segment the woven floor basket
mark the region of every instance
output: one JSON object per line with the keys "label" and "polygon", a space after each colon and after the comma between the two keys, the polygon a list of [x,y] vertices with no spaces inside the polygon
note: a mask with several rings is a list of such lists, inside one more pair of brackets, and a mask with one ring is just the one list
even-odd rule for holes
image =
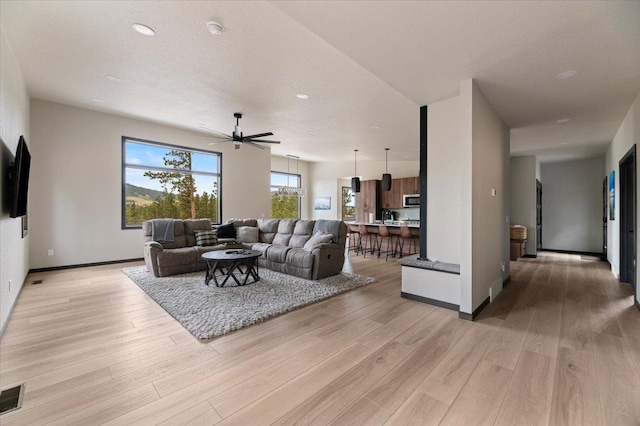
{"label": "woven floor basket", "polygon": [[520,241],[525,241],[527,238],[527,229],[526,227],[518,226],[511,226],[510,229],[510,239]]}

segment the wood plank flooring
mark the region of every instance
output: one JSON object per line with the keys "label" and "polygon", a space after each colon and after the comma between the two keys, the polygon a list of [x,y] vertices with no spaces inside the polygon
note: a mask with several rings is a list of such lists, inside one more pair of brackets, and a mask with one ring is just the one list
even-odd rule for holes
{"label": "wood plank flooring", "polygon": [[[616,280],[605,263],[565,254],[542,253],[538,258],[511,262],[511,282],[475,323],[461,320],[455,312],[400,298],[401,267],[394,261],[351,255],[345,269],[377,278],[379,282],[212,340],[198,341],[120,271],[124,264],[33,274],[29,276],[0,343],[0,381],[2,388],[25,382],[24,408],[0,416],[2,426],[54,424],[187,425],[330,425],[360,424],[381,425],[521,425],[640,425],[640,313],[633,305],[631,287]],[[35,279],[44,279],[41,285],[28,284]]]}

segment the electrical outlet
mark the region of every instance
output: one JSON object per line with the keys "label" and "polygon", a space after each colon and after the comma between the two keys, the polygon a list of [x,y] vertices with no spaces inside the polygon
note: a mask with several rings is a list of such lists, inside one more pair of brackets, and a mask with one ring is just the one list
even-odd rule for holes
{"label": "electrical outlet", "polygon": [[10,278],[8,281],[8,290],[10,294],[11,290],[12,281]]}
{"label": "electrical outlet", "polygon": [[48,256],[52,256],[54,255],[54,251],[53,249],[49,249],[48,252]]}
{"label": "electrical outlet", "polygon": [[505,272],[506,268],[505,262],[503,261],[502,260],[500,268],[502,272]]}
{"label": "electrical outlet", "polygon": [[496,196],[497,194],[497,192],[495,188],[493,188],[491,192],[492,196]]}

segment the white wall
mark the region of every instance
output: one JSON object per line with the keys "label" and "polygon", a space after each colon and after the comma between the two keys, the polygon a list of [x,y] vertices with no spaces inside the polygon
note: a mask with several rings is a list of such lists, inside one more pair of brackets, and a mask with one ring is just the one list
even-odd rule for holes
{"label": "white wall", "polygon": [[522,157],[511,157],[510,162],[510,225],[524,225],[527,229],[527,233],[526,254],[536,255],[537,236],[536,235],[536,191],[537,161],[535,156],[526,156]]}
{"label": "white wall", "polygon": [[[323,162],[309,163],[309,174],[312,187],[309,193],[309,198],[311,219],[341,219],[341,187],[350,185],[350,180],[354,172],[354,162],[352,158],[350,161]],[[362,180],[380,179],[385,170],[385,161],[357,161],[357,173]],[[419,175],[419,161],[389,161],[389,172],[393,178],[414,177]],[[331,196],[331,210],[319,211],[312,210],[311,205],[314,197],[324,197]],[[349,181],[345,186],[345,178]]]}
{"label": "white wall", "polygon": [[[125,136],[195,148],[210,149],[206,135],[161,125],[39,100],[31,100],[32,176],[30,219],[30,268],[41,268],[143,257],[141,230],[121,230],[121,195],[122,187],[121,164],[121,137]],[[233,217],[252,217],[269,216],[270,200],[269,196],[271,160],[270,149],[261,150],[246,147],[234,151],[232,144],[218,144],[214,148],[222,153],[222,210],[223,220]],[[54,249],[54,256],[47,256],[47,249]]]}
{"label": "white wall", "polygon": [[[29,269],[28,258],[30,235],[22,239],[22,222],[20,218],[10,218],[9,216],[5,177],[9,162],[13,161],[20,135],[24,135],[30,151],[33,145],[30,138],[29,107],[29,98],[20,69],[14,56],[3,29],[0,26],[0,113],[1,165],[1,173],[0,198],[2,207],[0,215],[0,330],[3,330],[12,307],[18,295]],[[29,214],[34,211],[33,205],[28,205]]]}
{"label": "white wall", "polygon": [[602,253],[602,181],[604,177],[604,157],[593,159],[566,162],[548,163],[542,165],[542,173],[544,177],[542,211],[543,223],[542,234],[543,248],[551,249]]}
{"label": "white wall", "polygon": [[[460,138],[462,175],[461,224],[461,293],[460,312],[471,313],[489,296],[489,287],[501,285],[508,272],[500,269],[502,263],[508,264],[508,252],[505,246],[507,241],[508,225],[505,217],[509,215],[508,197],[509,185],[508,154],[509,131],[471,78],[460,83]],[[492,195],[492,190],[496,190],[496,196]]]}
{"label": "white wall", "polygon": [[460,153],[460,106],[459,97],[456,97],[428,105],[428,132],[427,177],[428,181],[427,200],[427,254],[428,258],[451,263],[460,263],[461,245],[460,223],[461,217],[461,164],[458,160]]}
{"label": "white wall", "polygon": [[[616,195],[615,202],[615,220],[608,223],[608,252],[607,257],[615,274],[619,274],[619,220],[619,176],[619,162],[632,146],[640,142],[640,93],[639,93],[618,130],[605,156],[605,172],[608,177],[610,171],[615,170],[615,191]],[[637,192],[636,199],[640,201],[640,185],[636,184]],[[640,284],[640,268],[637,268],[638,275],[636,278],[636,283]],[[639,221],[636,225],[636,229],[640,229],[640,214],[638,214]],[[636,298],[640,304],[640,292],[636,292]],[[636,156],[636,162],[638,162],[638,150]],[[636,254],[640,252],[636,246]],[[637,172],[637,178],[640,173]]]}
{"label": "white wall", "polygon": [[[296,174],[300,174],[301,178],[301,188],[305,189],[309,191],[310,186],[309,173],[309,163],[298,159],[297,171],[296,168],[296,160],[291,158],[287,164],[287,157],[271,155],[271,171],[275,171]],[[300,201],[301,207],[301,219],[310,219],[309,196],[301,197]]]}

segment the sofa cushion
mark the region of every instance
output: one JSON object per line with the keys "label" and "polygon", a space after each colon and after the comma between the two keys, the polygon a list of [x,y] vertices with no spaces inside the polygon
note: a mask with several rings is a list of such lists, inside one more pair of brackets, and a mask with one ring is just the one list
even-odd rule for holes
{"label": "sofa cushion", "polygon": [[211,220],[207,219],[188,219],[183,221],[184,225],[184,232],[186,239],[186,246],[193,246],[197,244],[195,237],[195,230],[212,230]]}
{"label": "sofa cushion", "polygon": [[241,226],[236,229],[236,242],[241,243],[253,243],[258,242],[259,238],[259,230],[257,227],[247,226]]}
{"label": "sofa cushion", "polygon": [[293,232],[294,235],[306,235],[310,236],[314,234],[313,233],[315,222],[314,220],[298,220],[295,225]]}
{"label": "sofa cushion", "polygon": [[247,226],[256,227],[257,225],[257,220],[255,219],[248,218],[244,219],[240,219],[232,218],[227,221],[227,223],[232,223],[236,229],[243,226]]}
{"label": "sofa cushion", "polygon": [[295,234],[293,235],[292,235],[289,241],[289,246],[297,248],[302,248],[311,237],[311,235],[299,235]]}
{"label": "sofa cushion", "polygon": [[170,250],[164,250],[157,254],[157,262],[160,269],[165,268],[191,264],[195,266],[198,259],[198,254],[194,247],[185,247],[183,248],[178,248]]}
{"label": "sofa cushion", "polygon": [[216,245],[218,242],[217,238],[217,234],[215,230],[195,230],[195,241],[197,246],[209,246]]}
{"label": "sofa cushion", "polygon": [[218,238],[235,238],[236,236],[236,231],[234,226],[233,223],[228,223],[230,224],[219,225],[216,230],[217,230],[217,234]]}
{"label": "sofa cushion", "polygon": [[317,231],[321,231],[328,234],[332,234],[332,240],[337,243],[339,242],[340,232],[340,227],[341,221],[333,220],[318,220],[314,227],[314,235]]}
{"label": "sofa cushion", "polygon": [[261,243],[263,242],[259,242],[253,244],[251,249],[254,250],[261,252],[263,257],[266,258],[266,253],[268,250],[272,245],[273,244]]}
{"label": "sofa cushion", "polygon": [[291,238],[292,234],[287,234],[279,233],[274,236],[273,243],[274,245],[283,246],[288,246]]}
{"label": "sofa cushion", "polygon": [[287,254],[286,261],[287,265],[298,268],[310,268],[313,266],[314,256],[311,252],[306,250],[302,248],[292,248]]}
{"label": "sofa cushion", "polygon": [[265,243],[271,244],[277,232],[280,220],[278,219],[271,219],[261,218],[257,220],[257,225],[260,232],[259,237],[259,241]]}
{"label": "sofa cushion", "polygon": [[285,246],[271,245],[273,246],[269,247],[266,253],[266,258],[274,262],[281,263],[285,263],[287,254],[291,249],[291,247]]}
{"label": "sofa cushion", "polygon": [[297,220],[295,219],[281,219],[279,222],[277,233],[280,234],[293,234],[294,230]]}
{"label": "sofa cushion", "polygon": [[304,249],[308,251],[312,251],[317,245],[325,243],[330,243],[332,240],[332,235],[325,233],[321,231],[317,231],[307,242],[304,246]]}
{"label": "sofa cushion", "polygon": [[[187,243],[185,235],[185,229],[183,220],[177,218],[174,222],[174,242],[161,242],[163,248],[168,249],[181,248],[187,246]],[[143,222],[142,228],[145,241],[152,241],[152,230],[151,221],[149,220]]]}

